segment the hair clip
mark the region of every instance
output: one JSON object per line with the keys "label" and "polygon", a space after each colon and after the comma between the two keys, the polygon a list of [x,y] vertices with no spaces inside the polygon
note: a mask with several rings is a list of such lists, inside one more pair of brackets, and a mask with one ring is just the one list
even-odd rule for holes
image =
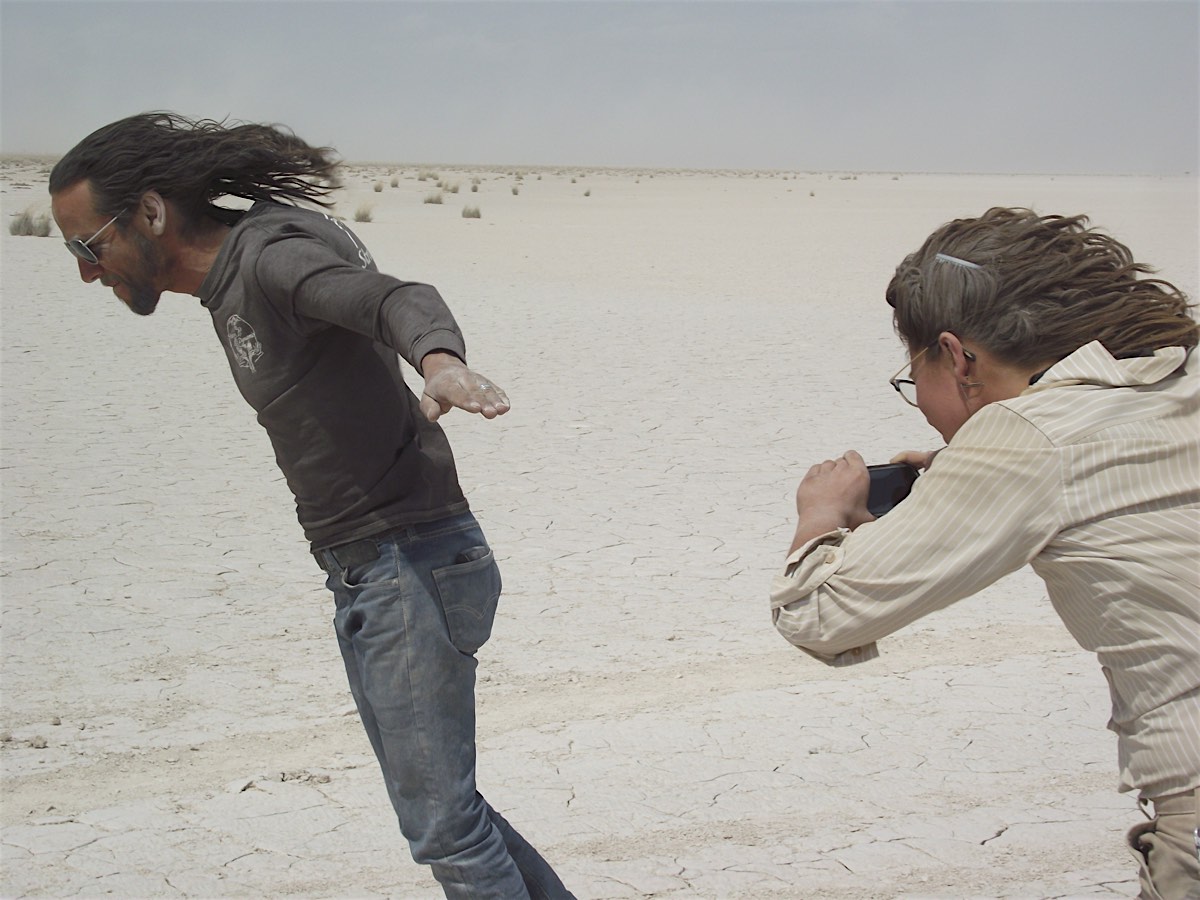
{"label": "hair clip", "polygon": [[952,264],[960,267],[977,270],[983,268],[979,264],[940,252],[935,254],[935,260]]}

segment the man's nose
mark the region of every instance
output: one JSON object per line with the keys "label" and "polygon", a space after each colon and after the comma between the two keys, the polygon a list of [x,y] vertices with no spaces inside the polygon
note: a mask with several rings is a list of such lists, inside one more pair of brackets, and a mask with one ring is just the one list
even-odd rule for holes
{"label": "man's nose", "polygon": [[101,266],[81,259],[77,259],[81,279],[87,283],[92,283],[101,277],[103,271]]}

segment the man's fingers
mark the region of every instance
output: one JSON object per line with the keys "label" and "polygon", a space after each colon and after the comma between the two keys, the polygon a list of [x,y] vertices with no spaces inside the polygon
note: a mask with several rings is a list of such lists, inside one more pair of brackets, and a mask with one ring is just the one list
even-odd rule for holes
{"label": "man's fingers", "polygon": [[423,394],[421,398],[419,406],[422,413],[429,422],[436,422],[439,417],[451,408],[450,404],[444,404],[427,394]]}
{"label": "man's fingers", "polygon": [[510,403],[505,392],[484,376],[468,371],[465,367],[458,371],[445,372],[427,381],[421,403],[421,410],[430,421],[434,421],[454,407],[492,419],[510,410]]}
{"label": "man's fingers", "polygon": [[477,403],[476,409],[487,418],[493,418],[508,411],[510,404],[507,396],[504,391],[485,377],[472,372],[474,383],[471,387],[472,402]]}

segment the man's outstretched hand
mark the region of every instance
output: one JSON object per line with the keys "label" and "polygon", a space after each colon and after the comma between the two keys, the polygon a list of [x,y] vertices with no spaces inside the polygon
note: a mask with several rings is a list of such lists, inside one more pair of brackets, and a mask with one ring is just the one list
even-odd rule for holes
{"label": "man's outstretched hand", "polygon": [[434,422],[442,415],[455,407],[474,413],[482,414],[485,418],[491,419],[508,411],[511,406],[505,393],[487,378],[470,370],[456,355],[443,352],[432,352],[421,360],[422,373],[425,380],[424,390],[420,402],[420,409],[429,421]]}

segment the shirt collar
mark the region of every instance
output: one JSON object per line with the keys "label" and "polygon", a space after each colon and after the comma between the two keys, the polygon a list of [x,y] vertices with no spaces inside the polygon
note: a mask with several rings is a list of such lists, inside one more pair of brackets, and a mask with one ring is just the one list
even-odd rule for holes
{"label": "shirt collar", "polygon": [[1120,359],[1115,359],[1098,340],[1083,346],[1047,370],[1037,382],[1035,389],[1049,387],[1060,382],[1089,383],[1111,386],[1140,386],[1158,383],[1178,371],[1187,360],[1188,352],[1184,347],[1171,347],[1158,349],[1152,355]]}

